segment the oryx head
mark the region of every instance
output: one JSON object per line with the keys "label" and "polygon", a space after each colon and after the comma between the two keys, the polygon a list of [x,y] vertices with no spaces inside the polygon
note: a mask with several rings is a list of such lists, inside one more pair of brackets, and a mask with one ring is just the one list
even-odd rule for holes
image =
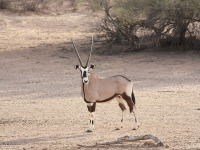
{"label": "oryx head", "polygon": [[93,36],[92,39],[91,48],[90,55],[89,53],[88,59],[85,66],[83,64],[80,58],[79,54],[75,45],[72,39],[71,40],[72,42],[77,55],[80,65],[75,65],[75,69],[79,69],[80,70],[83,83],[88,83],[89,82],[88,75],[89,69],[94,69],[94,67],[96,66],[92,65],[89,67],[88,68],[88,63],[90,59],[92,51],[93,41]]}

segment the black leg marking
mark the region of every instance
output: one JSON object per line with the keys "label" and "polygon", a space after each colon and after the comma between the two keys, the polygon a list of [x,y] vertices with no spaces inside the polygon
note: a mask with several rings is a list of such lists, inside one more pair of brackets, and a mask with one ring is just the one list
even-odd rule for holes
{"label": "black leg marking", "polygon": [[120,103],[119,102],[119,107],[120,107],[122,111],[126,110],[126,108],[124,104]]}
{"label": "black leg marking", "polygon": [[89,111],[90,125],[90,129],[85,132],[93,132],[94,128],[94,116],[95,118],[94,114],[95,116],[94,112],[95,114],[96,103],[91,103],[87,105],[88,111]]}
{"label": "black leg marking", "polygon": [[129,107],[130,111],[130,114],[133,110],[133,106],[134,104],[131,98],[132,97],[130,97],[124,92],[122,95],[122,97],[127,103]]}
{"label": "black leg marking", "polygon": [[93,103],[93,105],[91,106],[87,106],[89,112],[95,112],[96,104],[97,103]]}

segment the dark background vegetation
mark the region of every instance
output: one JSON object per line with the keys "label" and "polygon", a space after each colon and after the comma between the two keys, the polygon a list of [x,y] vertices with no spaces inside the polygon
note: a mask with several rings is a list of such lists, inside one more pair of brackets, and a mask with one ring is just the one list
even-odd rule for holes
{"label": "dark background vegetation", "polygon": [[71,11],[78,11],[83,8],[90,11],[89,15],[93,15],[99,13],[102,18],[99,26],[98,27],[98,41],[105,42],[109,49],[110,48],[117,45],[118,46],[122,45],[128,47],[129,50],[158,49],[162,48],[173,49],[184,49],[182,50],[194,49],[198,50],[200,46],[200,0],[138,0],[69,0],[7,0],[0,0],[0,10],[6,9],[14,12],[18,11],[22,12],[27,11],[40,12],[47,13],[51,11],[50,4],[52,3],[56,3],[57,10],[59,13],[59,7],[66,2],[70,3]]}

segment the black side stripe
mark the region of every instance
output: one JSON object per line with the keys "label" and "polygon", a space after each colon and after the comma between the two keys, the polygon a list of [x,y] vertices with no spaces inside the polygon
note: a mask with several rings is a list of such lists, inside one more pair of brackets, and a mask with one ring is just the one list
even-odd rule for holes
{"label": "black side stripe", "polygon": [[119,94],[115,93],[114,95],[104,100],[97,100],[98,103],[101,103],[106,102],[111,100],[117,96],[121,94]]}
{"label": "black side stripe", "polygon": [[87,101],[85,97],[84,84],[83,82],[83,89],[84,101],[87,103],[91,103]]}
{"label": "black side stripe", "polygon": [[[122,75],[117,75],[115,76],[111,76],[113,77],[117,77],[118,76],[122,77],[128,81],[131,82],[131,80],[126,77]],[[110,76],[110,78],[111,78],[111,77]]]}

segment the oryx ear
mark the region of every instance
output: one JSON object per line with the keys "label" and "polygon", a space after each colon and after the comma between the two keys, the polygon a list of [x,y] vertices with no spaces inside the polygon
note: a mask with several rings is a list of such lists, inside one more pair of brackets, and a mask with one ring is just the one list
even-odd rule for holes
{"label": "oryx ear", "polygon": [[92,64],[90,67],[90,69],[95,69],[95,65]]}
{"label": "oryx ear", "polygon": [[75,65],[75,69],[79,69],[80,68],[79,65]]}

